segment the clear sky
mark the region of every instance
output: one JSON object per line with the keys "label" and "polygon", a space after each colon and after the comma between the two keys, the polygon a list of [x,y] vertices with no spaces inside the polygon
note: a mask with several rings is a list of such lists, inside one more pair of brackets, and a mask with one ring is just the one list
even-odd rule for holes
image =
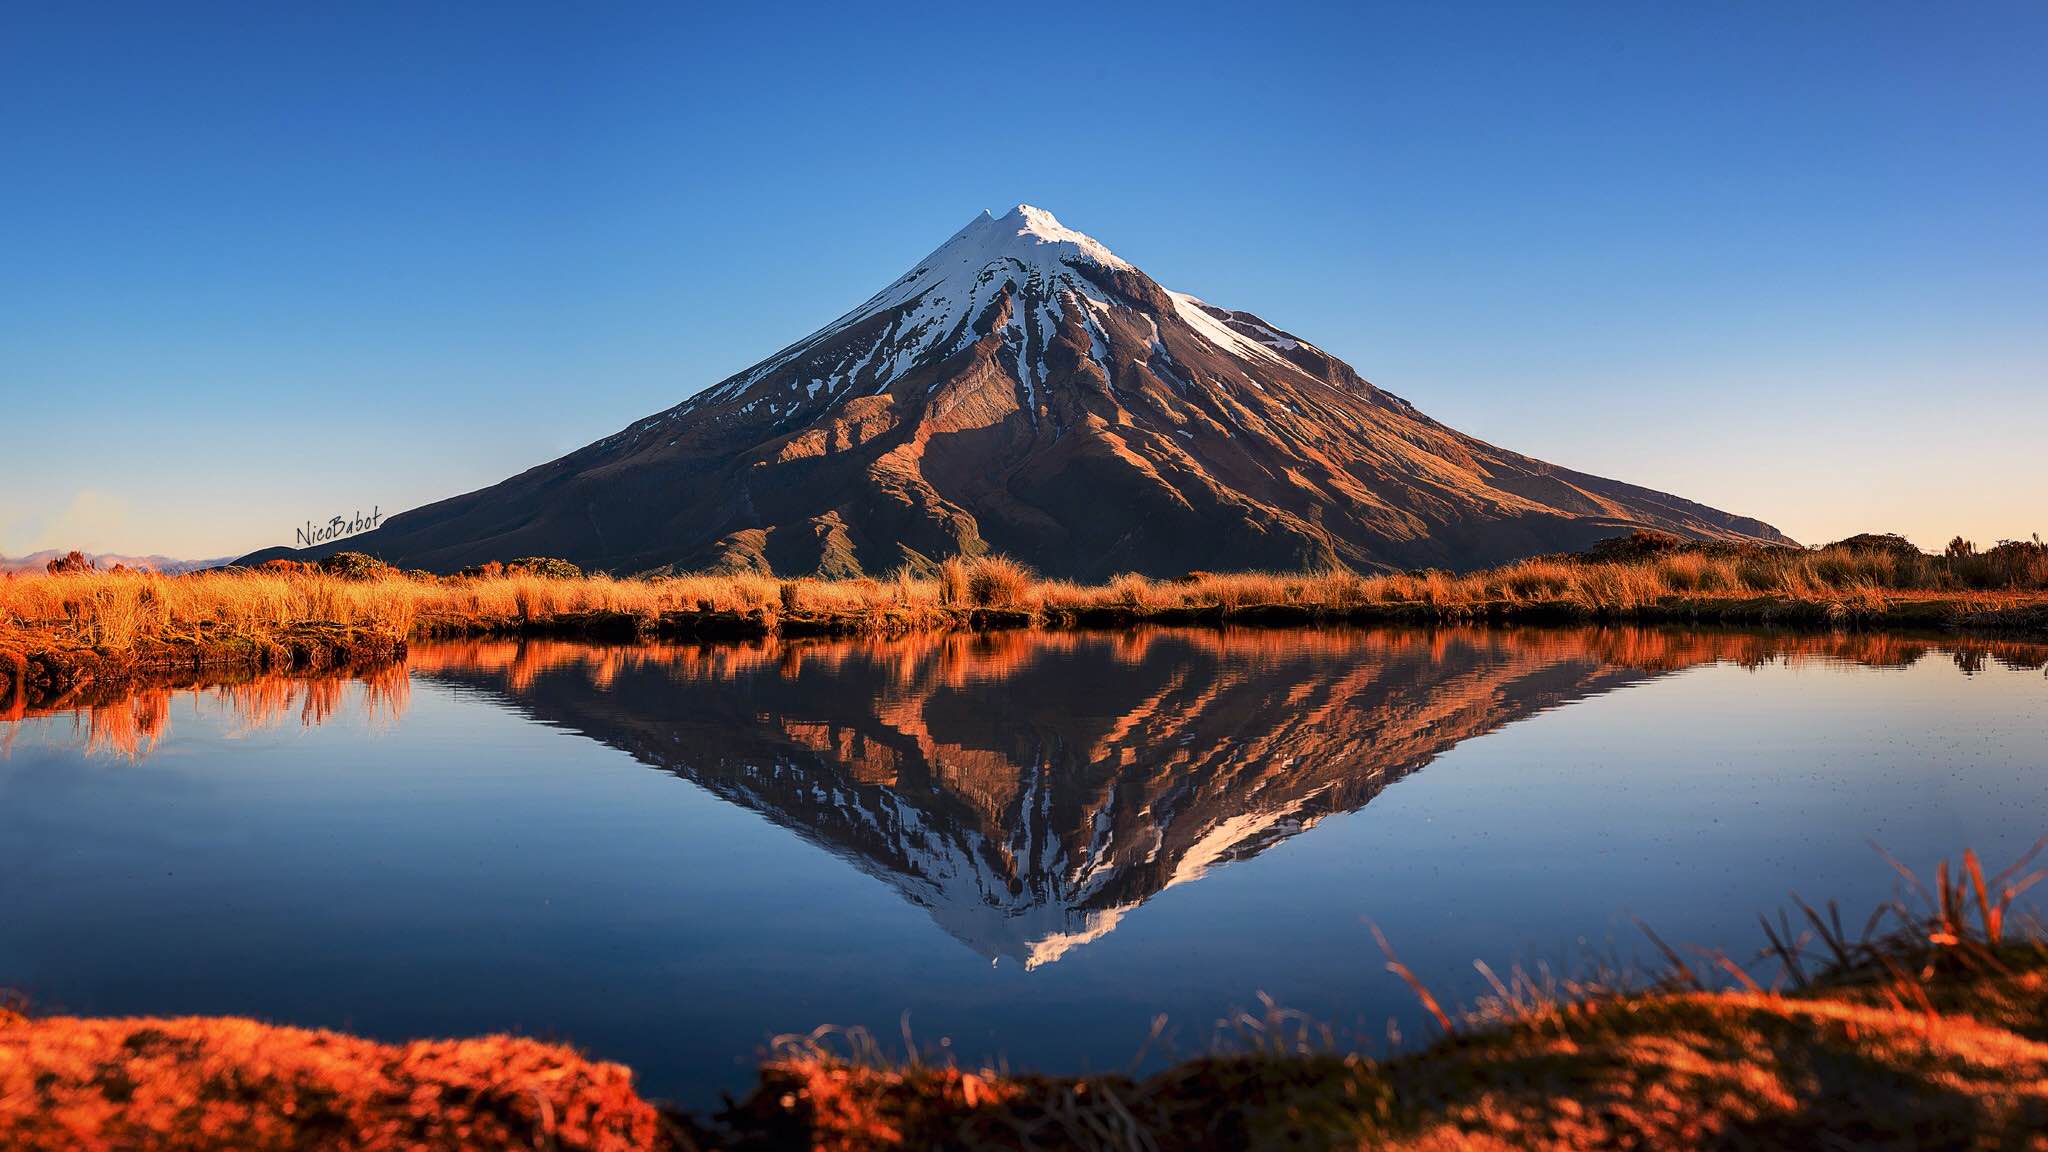
{"label": "clear sky", "polygon": [[0,8],[0,553],[54,546],[209,557],[291,541],[294,526],[376,506],[386,514],[491,483],[657,412],[822,324],[884,285],[980,210],[1038,203],[1175,288],[1256,312],[1314,341],[1446,423],[1517,450],[1768,519],[1804,542],[1893,529],[1935,546],[1958,531],[1985,541],[2048,529],[2048,6],[2034,2],[1174,5],[90,4],[19,2]]}

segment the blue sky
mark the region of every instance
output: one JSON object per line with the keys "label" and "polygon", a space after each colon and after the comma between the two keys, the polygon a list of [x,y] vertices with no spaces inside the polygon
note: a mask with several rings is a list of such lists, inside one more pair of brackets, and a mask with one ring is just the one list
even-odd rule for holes
{"label": "blue sky", "polygon": [[1926,544],[2048,531],[2048,148],[2048,5],[1660,3],[1606,5],[930,6],[9,4],[0,25],[0,553],[55,546],[200,556],[289,542],[295,525],[376,506],[386,514],[497,481],[668,406],[828,320],[889,281],[981,209],[1038,203],[1175,288],[1254,311],[1313,340],[1442,420],[1508,447],[1769,519],[1803,541],[1898,529]]}

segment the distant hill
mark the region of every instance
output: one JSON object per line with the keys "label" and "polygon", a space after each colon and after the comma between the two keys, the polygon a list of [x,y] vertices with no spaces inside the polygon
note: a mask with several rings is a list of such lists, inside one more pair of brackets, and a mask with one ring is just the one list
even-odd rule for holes
{"label": "distant hill", "polygon": [[[119,564],[131,569],[141,569],[173,574],[219,566],[232,562],[233,556],[196,560],[178,559],[160,555],[132,555],[108,553],[85,553],[97,568],[104,570]],[[0,572],[43,570],[50,561],[66,554],[67,550],[48,549],[19,557],[0,556]]]}
{"label": "distant hill", "polygon": [[851,576],[990,550],[1010,555],[1051,576],[1098,580],[1123,571],[1173,577],[1194,569],[1296,569],[1342,564],[1363,572],[1433,567],[1467,570],[1544,552],[1573,551],[1641,527],[1695,539],[1789,543],[1772,525],[1656,491],[1567,469],[1488,444],[1435,421],[1297,335],[1255,316],[1168,290],[1101,244],[1025,204],[998,218],[983,213],[878,294],[823,329],[678,405],[564,457],[483,489],[393,516],[378,530],[307,550],[267,549],[244,562],[361,550],[400,566],[445,571],[485,561],[542,554],[613,572],[716,567]]}

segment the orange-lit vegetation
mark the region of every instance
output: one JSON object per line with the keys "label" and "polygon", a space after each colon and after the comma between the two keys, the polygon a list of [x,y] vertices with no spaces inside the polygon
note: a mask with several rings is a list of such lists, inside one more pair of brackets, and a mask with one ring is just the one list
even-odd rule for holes
{"label": "orange-lit vegetation", "polygon": [[1142,1079],[1124,1075],[1052,1076],[883,1059],[876,1045],[825,1031],[783,1041],[749,1094],[714,1117],[659,1113],[631,1090],[629,1072],[562,1048],[509,1038],[390,1045],[233,1019],[93,1020],[0,1015],[0,1148],[822,1149],[849,1152],[900,1147],[1092,1149],[1316,1147],[1546,1149],[1606,1147],[2037,1147],[2048,1116],[2048,953],[2037,932],[2014,927],[2015,900],[2037,877],[2021,864],[1990,877],[1968,853],[1925,884],[1907,872],[1899,900],[1854,933],[1833,909],[1800,905],[1765,930],[1768,945],[1750,965],[1713,953],[1630,983],[1609,973],[1571,981],[1513,971],[1470,1010],[1446,1009],[1400,968],[1451,1036],[1383,1058],[1331,1045],[1322,1030],[1273,1007],[1238,1018],[1235,1044]]}
{"label": "orange-lit vegetation", "polygon": [[120,1150],[239,1150],[558,1149],[564,1152],[631,1152],[658,1146],[658,1112],[633,1091],[627,1068],[588,1060],[562,1047],[507,1037],[385,1045],[336,1033],[274,1027],[248,1020],[215,1018],[27,1020],[0,1010],[0,1149]]}
{"label": "orange-lit vegetation", "polygon": [[1177,580],[1121,575],[1099,586],[1039,578],[1003,556],[947,560],[922,576],[906,568],[882,579],[778,578],[760,573],[712,573],[640,579],[581,574],[564,562],[535,557],[449,576],[399,572],[358,554],[341,554],[316,567],[291,561],[178,576],[72,568],[0,577],[0,682],[21,680],[30,653],[67,649],[119,654],[154,645],[184,646],[167,663],[191,663],[191,650],[247,641],[243,662],[259,667],[291,663],[286,647],[340,646],[375,637],[394,644],[409,635],[548,631],[629,639],[645,635],[757,635],[776,631],[890,633],[966,626],[1120,624],[1149,619],[1296,623],[1314,620],[1687,620],[1785,624],[1986,626],[2048,632],[2048,547],[2012,541],[1982,552],[1959,540],[1943,555],[1922,554],[1898,538],[1863,537],[1812,550],[1693,545],[1638,532],[1584,556],[1537,558],[1475,573],[1196,573]]}

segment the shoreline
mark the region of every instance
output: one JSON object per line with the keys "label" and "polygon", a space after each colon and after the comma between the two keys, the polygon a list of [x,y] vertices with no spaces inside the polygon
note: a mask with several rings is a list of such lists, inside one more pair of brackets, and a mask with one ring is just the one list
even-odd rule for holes
{"label": "shoreline", "polygon": [[143,641],[124,649],[107,650],[84,646],[56,644],[23,650],[0,647],[0,720],[27,708],[52,708],[88,690],[117,691],[137,682],[201,674],[315,673],[397,660],[407,653],[408,639],[390,634],[335,625],[302,624],[269,636],[231,635]]}
{"label": "shoreline", "polygon": [[1553,627],[1614,626],[1753,628],[1811,633],[1825,631],[1891,632],[1957,639],[2048,640],[2048,594],[1991,607],[1969,597],[1901,596],[1877,602],[1779,596],[1673,597],[1620,609],[1591,608],[1559,601],[1365,604],[1265,603],[1146,607],[1113,604],[1027,608],[922,607],[914,611],[780,611],[773,605],[750,609],[673,610],[653,616],[618,610],[569,611],[529,617],[420,614],[406,632],[327,622],[303,622],[263,634],[202,630],[170,640],[142,639],[123,649],[79,644],[53,629],[0,632],[0,709],[49,708],[89,688],[118,688],[137,681],[186,673],[321,672],[400,659],[413,641],[467,638],[544,638],[614,644],[672,642],[727,643],[769,639],[897,637],[923,632],[1096,631],[1152,626],[1253,628],[1506,626]]}
{"label": "shoreline", "polygon": [[1140,607],[1116,604],[1027,608],[975,607],[924,609],[915,614],[867,611],[674,611],[650,618],[626,612],[595,611],[529,619],[422,618],[412,631],[415,638],[528,635],[620,641],[895,636],[922,631],[953,631],[1113,629],[1150,625],[1290,628],[1335,625],[1722,625],[1800,629],[1908,630],[2048,638],[2048,593],[2021,603],[1988,608],[1964,596],[1901,596],[1876,605],[1832,599],[1762,595],[1677,597],[1626,608],[1590,608],[1565,602],[1500,600],[1440,604],[1404,602],[1347,605],[1291,602]]}
{"label": "shoreline", "polygon": [[885,577],[783,578],[760,572],[716,572],[617,578],[543,556],[483,565],[451,575],[398,571],[362,553],[339,553],[315,565],[287,560],[175,576],[52,565],[48,572],[0,575],[0,707],[58,699],[83,685],[193,669],[322,670],[350,662],[397,658],[413,638],[539,636],[605,643],[720,642],[1023,629],[1118,629],[1146,625],[1228,627],[1515,625],[1675,625],[1810,630],[1841,629],[2048,640],[2048,545],[2007,541],[1982,554],[1964,546],[1937,557],[1894,537],[1860,536],[1812,550],[1747,548],[1636,532],[1579,555],[1535,557],[1464,575],[1432,570],[1364,576],[1350,571],[1191,573],[1172,579],[1123,574],[1094,585],[1044,578],[1000,554],[948,559],[923,569],[901,567]]}

